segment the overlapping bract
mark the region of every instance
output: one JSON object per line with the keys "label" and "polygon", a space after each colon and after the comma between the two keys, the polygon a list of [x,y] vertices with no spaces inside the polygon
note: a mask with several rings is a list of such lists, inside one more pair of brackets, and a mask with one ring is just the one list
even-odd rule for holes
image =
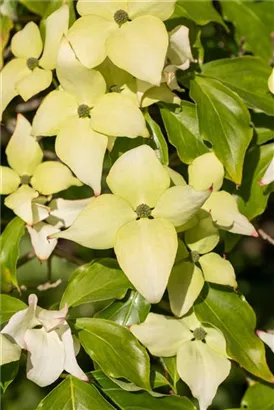
{"label": "overlapping bract", "polygon": [[68,309],[67,307],[59,311],[52,311],[43,309],[37,306],[38,299],[34,293],[29,296],[29,307],[23,310],[16,312],[10,319],[6,326],[2,329],[1,334],[2,345],[1,348],[1,364],[4,364],[19,360],[21,349],[27,350],[28,354],[27,367],[27,378],[42,387],[49,385],[59,378],[60,374],[65,370],[81,380],[88,381],[88,378],[78,365],[76,359],[75,347],[70,328],[66,320]]}

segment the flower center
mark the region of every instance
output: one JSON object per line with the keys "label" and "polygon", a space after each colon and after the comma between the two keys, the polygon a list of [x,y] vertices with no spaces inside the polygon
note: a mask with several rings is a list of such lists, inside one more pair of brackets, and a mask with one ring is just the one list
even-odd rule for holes
{"label": "flower center", "polygon": [[115,22],[116,22],[119,26],[120,27],[128,21],[129,21],[129,17],[127,12],[121,9],[117,11],[116,11],[113,17]]}
{"label": "flower center", "polygon": [[151,211],[150,207],[146,204],[142,204],[138,205],[135,211],[139,219],[140,218],[147,218],[151,216]]}
{"label": "flower center", "polygon": [[84,118],[89,117],[90,112],[91,108],[87,105],[85,104],[81,104],[78,108],[78,115],[80,118]]}
{"label": "flower center", "polygon": [[198,327],[200,328],[196,328],[193,332],[193,335],[196,340],[200,340],[200,341],[204,340],[207,334],[205,330],[201,327]]}
{"label": "flower center", "polygon": [[30,181],[30,178],[32,178],[28,175],[23,175],[19,178],[21,179],[21,184],[24,185],[24,184],[28,185]]}
{"label": "flower center", "polygon": [[38,68],[39,63],[38,59],[33,57],[31,57],[27,59],[26,63],[27,67],[31,70],[34,70],[37,66]]}
{"label": "flower center", "polygon": [[119,93],[120,93],[124,90],[120,87],[122,86],[115,85],[113,85],[109,87],[109,91],[110,93],[112,92]]}
{"label": "flower center", "polygon": [[190,254],[190,258],[193,263],[197,263],[199,260],[200,256],[198,252],[196,251],[191,251]]}

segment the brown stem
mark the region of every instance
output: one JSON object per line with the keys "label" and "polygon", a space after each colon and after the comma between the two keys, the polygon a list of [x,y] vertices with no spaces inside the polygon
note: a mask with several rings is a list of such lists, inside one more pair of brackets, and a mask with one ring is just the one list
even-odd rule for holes
{"label": "brown stem", "polygon": [[261,228],[257,230],[257,231],[261,238],[268,242],[270,244],[274,246],[274,239],[269,235],[262,229]]}

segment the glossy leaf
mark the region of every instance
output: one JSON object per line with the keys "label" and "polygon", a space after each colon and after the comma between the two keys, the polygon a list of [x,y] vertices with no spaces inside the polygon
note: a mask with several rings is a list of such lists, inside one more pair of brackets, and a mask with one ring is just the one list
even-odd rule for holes
{"label": "glossy leaf", "polygon": [[121,389],[110,380],[100,371],[96,371],[91,373],[95,379],[102,387],[104,393],[117,405],[120,410],[130,410],[134,409],[143,410],[196,410],[196,408],[192,402],[188,398],[184,397],[174,396],[168,396],[156,398],[151,396],[148,392],[143,392],[131,393]]}
{"label": "glossy leaf", "polygon": [[70,306],[76,306],[87,303],[115,299],[121,299],[125,294],[128,289],[132,286],[120,268],[117,262],[113,259],[103,259],[86,264],[76,269],[64,293],[61,303],[62,308],[66,303]]}
{"label": "glossy leaf", "polygon": [[150,134],[157,148],[159,158],[164,165],[168,165],[169,161],[168,148],[167,143],[158,124],[152,119],[148,112],[145,113],[145,118],[147,123]]}
{"label": "glossy leaf", "polygon": [[234,0],[230,1],[222,0],[221,3],[222,12],[225,20],[232,22],[236,30],[236,38],[239,45],[243,38],[246,39],[246,43],[244,44],[244,48],[263,58],[267,63],[270,61],[272,53],[272,48],[270,38],[271,31],[273,31],[273,6],[272,2],[265,1],[263,2],[257,2],[241,0]]}
{"label": "glossy leaf", "polygon": [[36,410],[50,410],[54,409],[63,410],[109,410],[114,409],[103,397],[93,385],[82,381],[74,377],[69,376],[55,388],[41,401]]}
{"label": "glossy leaf", "polygon": [[166,130],[170,142],[177,150],[178,155],[181,160],[186,163],[189,164],[197,157],[209,151],[202,139],[199,132],[199,128],[195,105],[186,101],[182,101],[181,106],[181,111],[177,113],[165,107],[161,108],[161,114]]}
{"label": "glossy leaf", "polygon": [[18,284],[16,274],[16,266],[19,255],[19,243],[25,232],[25,224],[23,220],[18,217],[16,217],[10,221],[1,235],[0,240],[0,248],[1,270],[1,277],[2,291],[7,292],[11,291],[14,287],[18,288]]}
{"label": "glossy leaf", "polygon": [[199,25],[205,25],[211,22],[216,22],[224,26],[226,26],[222,19],[220,15],[214,7],[212,1],[208,0],[205,0],[197,2],[193,2],[192,0],[186,1],[177,1],[175,11],[172,17],[174,18],[183,17],[192,20]]}
{"label": "glossy leaf", "polygon": [[0,324],[2,324],[8,321],[11,317],[14,314],[18,311],[27,308],[27,305],[19,299],[16,298],[11,296],[2,294],[0,300],[1,319]]}
{"label": "glossy leaf", "polygon": [[274,139],[274,118],[273,116],[269,116],[263,113],[257,112],[253,112],[251,118],[252,118],[252,122],[255,128],[256,145],[260,145],[266,143],[264,142],[273,141]]}
{"label": "glossy leaf", "polygon": [[250,142],[252,135],[252,130],[250,126],[250,116],[247,108],[238,95],[218,81],[213,79],[197,77],[191,83],[191,96],[197,104],[197,111],[198,115],[200,132],[203,139],[210,141],[213,146],[213,149],[216,155],[223,164],[231,180],[237,184],[241,184],[243,163],[246,150]]}
{"label": "glossy leaf", "polygon": [[240,212],[241,212],[250,220],[261,214],[265,211],[271,190],[268,185],[263,187],[259,185],[259,181],[263,176],[268,166],[274,155],[274,143],[257,147],[253,147],[246,155],[244,167],[244,176],[240,189],[235,191]]}
{"label": "glossy leaf", "polygon": [[95,318],[82,318],[76,320],[76,327],[78,330],[78,338],[89,356],[95,361],[108,376],[116,378],[124,378],[145,389],[150,390],[150,383],[149,378],[150,368],[149,357],[146,351],[129,330],[113,322],[107,320]]}
{"label": "glossy leaf", "polygon": [[136,291],[131,291],[130,295],[125,300],[121,301],[116,301],[107,307],[103,310],[97,313],[95,316],[102,319],[107,319],[115,322],[121,325],[126,326],[142,323],[145,319],[150,310],[151,305],[149,304],[143,296]]}
{"label": "glossy leaf", "polygon": [[244,57],[232,58],[234,59],[229,58],[212,61],[202,66],[203,73],[207,76],[211,77],[220,81],[229,88],[237,93],[246,103],[249,107],[261,110],[270,115],[274,115],[274,98],[268,88],[267,82],[271,72],[271,68],[259,58],[250,56],[242,56]]}
{"label": "glossy leaf", "polygon": [[15,361],[17,362],[11,362],[1,366],[1,379],[0,384],[1,390],[4,394],[10,384],[12,383],[16,376],[18,372],[19,366],[19,361]]}
{"label": "glossy leaf", "polygon": [[236,361],[245,369],[249,372],[262,379],[268,381],[274,381],[274,377],[271,373],[267,365],[265,357],[265,349],[263,344],[259,338],[255,335],[256,318],[253,310],[244,298],[232,291],[220,289],[208,286],[199,297],[194,309],[199,321],[208,323],[216,327],[222,332],[226,339],[227,345],[227,355]]}
{"label": "glossy leaf", "polygon": [[3,53],[7,44],[9,40],[10,34],[11,29],[12,31],[13,25],[12,19],[8,16],[4,15],[1,14],[0,19],[1,24],[0,25],[1,38],[0,53],[0,68],[2,68],[3,64]]}
{"label": "glossy leaf", "polygon": [[250,386],[247,390],[242,400],[241,405],[245,408],[249,410],[272,410],[274,407],[274,387],[263,384],[257,383]]}

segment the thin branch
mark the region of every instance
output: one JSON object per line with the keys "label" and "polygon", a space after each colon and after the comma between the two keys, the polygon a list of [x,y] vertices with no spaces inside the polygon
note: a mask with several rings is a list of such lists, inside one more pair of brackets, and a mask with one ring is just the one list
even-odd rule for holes
{"label": "thin branch", "polygon": [[36,255],[35,254],[33,250],[24,255],[20,258],[19,259],[17,263],[17,268],[23,265],[31,260],[35,258]]}
{"label": "thin branch", "polygon": [[257,231],[261,238],[268,242],[270,244],[274,246],[274,238],[273,238],[269,235],[262,229],[258,229]]}
{"label": "thin branch", "polygon": [[86,262],[81,259],[69,253],[63,249],[56,247],[53,253],[53,254],[58,257],[66,259],[71,262],[75,264],[80,266],[84,264]]}

